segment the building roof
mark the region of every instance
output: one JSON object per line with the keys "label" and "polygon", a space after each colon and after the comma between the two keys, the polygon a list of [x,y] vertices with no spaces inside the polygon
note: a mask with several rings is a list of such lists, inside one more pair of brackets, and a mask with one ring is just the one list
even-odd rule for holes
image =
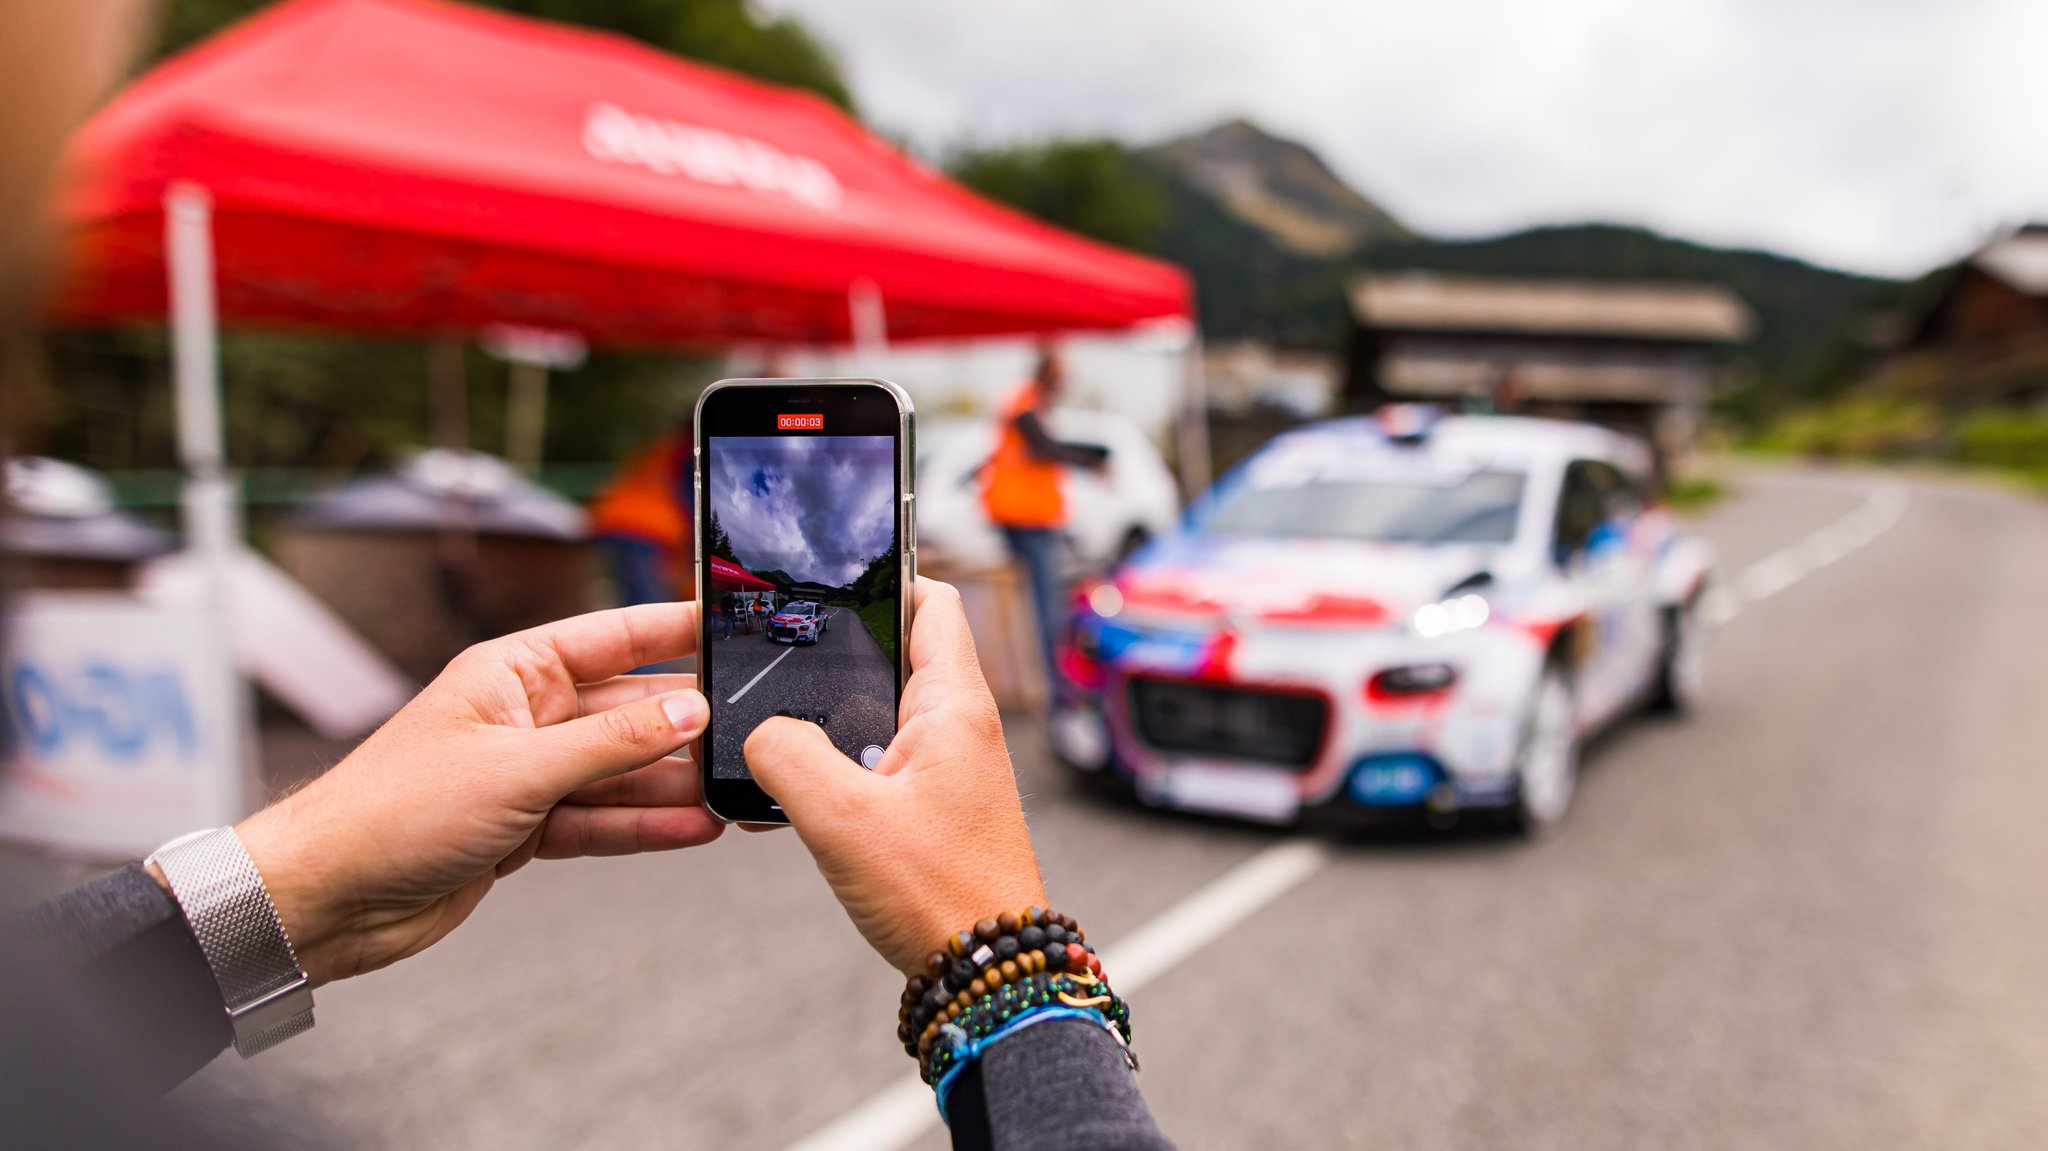
{"label": "building roof", "polygon": [[1710,284],[1693,284],[1478,278],[1417,271],[1401,271],[1366,276],[1354,282],[1349,293],[1352,315],[1367,328],[1450,333],[1512,333],[1581,336],[1694,343],[1738,343],[1747,339],[1755,326],[1750,309],[1728,288]]}
{"label": "building roof", "polygon": [[2029,296],[2048,296],[2048,224],[2035,223],[2024,226],[2008,236],[1989,245],[1975,254],[1970,260],[1981,270]]}

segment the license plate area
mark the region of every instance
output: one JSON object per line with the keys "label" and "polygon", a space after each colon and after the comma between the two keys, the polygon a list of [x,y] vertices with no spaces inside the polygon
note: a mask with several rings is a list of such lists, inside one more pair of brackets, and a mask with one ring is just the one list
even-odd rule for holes
{"label": "license plate area", "polygon": [[1213,763],[1183,762],[1166,767],[1155,790],[1154,798],[1176,808],[1278,824],[1290,823],[1300,811],[1300,793],[1294,776],[1268,767]]}

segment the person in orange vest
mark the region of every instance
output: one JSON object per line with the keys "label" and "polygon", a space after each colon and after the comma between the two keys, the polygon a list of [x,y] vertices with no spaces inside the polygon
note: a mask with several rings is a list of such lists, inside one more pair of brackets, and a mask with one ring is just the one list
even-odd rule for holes
{"label": "person in orange vest", "polygon": [[1051,695],[1056,700],[1062,694],[1054,647],[1059,621],[1061,586],[1058,568],[1067,519],[1060,474],[1064,467],[1103,468],[1109,452],[1098,445],[1064,443],[1053,439],[1044,424],[1065,382],[1065,365],[1056,348],[1042,347],[1033,378],[1018,388],[1003,405],[997,449],[983,471],[982,506],[1001,532],[1030,592],[1038,631],[1039,646]]}
{"label": "person in orange vest", "polygon": [[623,605],[686,600],[693,597],[691,461],[693,442],[691,425],[687,420],[630,459],[590,504],[593,531],[606,555]]}

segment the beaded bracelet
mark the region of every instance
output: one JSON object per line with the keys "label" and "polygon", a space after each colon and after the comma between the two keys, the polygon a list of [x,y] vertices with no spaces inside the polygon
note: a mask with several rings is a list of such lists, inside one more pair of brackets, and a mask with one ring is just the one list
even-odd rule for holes
{"label": "beaded bracelet", "polygon": [[1071,968],[1078,971],[1091,961],[1095,972],[1101,969],[1077,924],[1064,914],[1033,907],[1020,914],[1008,913],[982,921],[971,931],[958,932],[928,958],[926,974],[908,981],[899,1018],[899,1036],[909,1054],[917,1054],[916,1045],[929,1042],[932,1026],[949,1003],[960,1011],[989,990],[1024,975]]}
{"label": "beaded bracelet", "polygon": [[1001,1029],[1031,1013],[1055,1008],[1090,1013],[1129,1050],[1128,1008],[1103,981],[1100,961],[1073,917],[1037,906],[980,921],[971,931],[958,932],[928,958],[925,972],[908,980],[900,1005],[898,1036],[908,1054],[917,1059],[926,1082],[935,1083],[959,1061],[962,1049],[976,1052]]}
{"label": "beaded bracelet", "polygon": [[[989,1048],[997,1042],[1029,1027],[1062,1018],[1084,1019],[1101,1025],[1101,1018],[1091,1010],[1066,1007],[1043,1006],[1014,1017],[986,1036],[968,1042],[944,1071],[936,1076],[933,1081],[938,1109],[942,1120],[951,1123],[948,1111],[951,1094],[961,1074]],[[1125,1047],[1125,1055],[1135,1070],[1135,1060]]]}
{"label": "beaded bracelet", "polygon": [[1129,1054],[1128,1006],[1097,977],[1065,973],[1035,976],[1005,986],[974,1002],[963,1016],[942,1025],[920,1069],[927,1083],[942,1081],[957,1062],[977,1056],[980,1048],[1021,1018],[1049,1011],[1087,1017],[1110,1031],[1135,1067],[1135,1058]]}

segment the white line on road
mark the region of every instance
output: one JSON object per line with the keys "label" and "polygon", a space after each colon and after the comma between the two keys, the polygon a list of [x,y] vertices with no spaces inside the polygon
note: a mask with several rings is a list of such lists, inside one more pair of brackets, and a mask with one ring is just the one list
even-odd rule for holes
{"label": "white line on road", "polygon": [[1881,536],[1902,519],[1909,498],[1907,483],[1894,477],[1879,483],[1859,507],[1798,541],[1747,566],[1732,581],[1733,590],[1709,594],[1713,597],[1704,605],[1710,624],[1721,625],[1738,616],[1744,603],[1758,603],[1775,596],[1818,571],[1837,562]]}
{"label": "white line on road", "polygon": [[[1103,948],[1105,967],[1115,973],[1119,994],[1128,994],[1172,968],[1326,866],[1331,859],[1328,850],[1316,840],[1284,840],[1256,854],[1138,928],[1121,943]],[[1737,617],[1744,602],[1761,602],[1871,542],[1899,521],[1907,503],[1907,485],[1894,477],[1877,486],[1862,506],[1801,540],[1748,566],[1733,580],[1733,589],[1715,588],[1703,604],[1711,623],[1718,625]],[[790,1151],[896,1151],[919,1137],[939,1122],[930,1089],[913,1075],[879,1092],[858,1107],[791,1146]]]}
{"label": "white line on road", "polygon": [[729,698],[726,702],[730,704],[735,702],[749,691],[784,659],[788,657],[795,649],[794,645],[786,649]]}
{"label": "white line on road", "polygon": [[[1103,949],[1104,968],[1114,972],[1118,993],[1128,995],[1222,935],[1323,868],[1331,860],[1328,850],[1317,841],[1296,839],[1279,842],[1249,858],[1145,924],[1121,942]],[[913,1076],[883,1090],[857,1108],[791,1146],[790,1151],[890,1151],[907,1145],[939,1122],[930,1087]]]}

